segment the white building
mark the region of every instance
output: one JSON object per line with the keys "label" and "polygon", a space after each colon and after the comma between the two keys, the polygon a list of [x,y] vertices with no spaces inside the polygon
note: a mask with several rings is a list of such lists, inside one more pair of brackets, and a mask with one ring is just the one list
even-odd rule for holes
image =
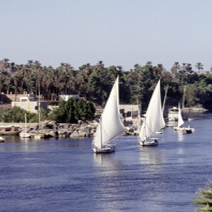
{"label": "white building", "polygon": [[[15,101],[11,102],[11,107],[17,106],[29,112],[34,113],[38,113],[38,110],[39,100],[35,99],[35,98],[34,94],[26,94],[19,97],[19,101]],[[40,107],[43,108],[47,108],[47,103],[42,100],[44,99],[40,99]]]}
{"label": "white building", "polygon": [[119,105],[120,112],[123,118],[131,119],[138,118],[140,117],[141,111],[141,106],[139,105]]}
{"label": "white building", "polygon": [[77,94],[74,94],[70,95],[60,95],[60,100],[62,100],[67,101],[69,98],[74,97],[79,98],[79,95]]}

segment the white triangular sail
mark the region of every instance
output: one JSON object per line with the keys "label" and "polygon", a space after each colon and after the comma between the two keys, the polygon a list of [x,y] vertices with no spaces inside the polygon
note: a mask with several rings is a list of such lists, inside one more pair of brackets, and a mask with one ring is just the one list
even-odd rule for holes
{"label": "white triangular sail", "polygon": [[145,117],[145,118],[140,131],[139,136],[141,140],[142,141],[149,137],[154,133],[158,131],[162,128],[165,127],[165,123],[162,111],[161,100],[160,84],[160,80],[159,80],[150,100],[147,111]]}
{"label": "white triangular sail", "polygon": [[178,106],[178,127],[182,126],[184,123],[182,116],[180,105],[179,103]]}
{"label": "white triangular sail", "polygon": [[94,145],[98,148],[100,149],[123,132],[125,131],[125,129],[121,121],[119,110],[119,81],[118,76],[113,87],[110,94],[103,112],[101,116],[101,120],[99,125],[98,125],[94,140]]}

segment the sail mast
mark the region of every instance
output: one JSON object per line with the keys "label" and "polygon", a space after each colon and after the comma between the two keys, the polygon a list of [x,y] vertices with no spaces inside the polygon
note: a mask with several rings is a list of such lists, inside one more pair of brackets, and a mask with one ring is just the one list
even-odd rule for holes
{"label": "sail mast", "polygon": [[183,98],[182,105],[182,109],[184,109],[185,103],[186,89],[186,84],[184,87]]}
{"label": "sail mast", "polygon": [[100,124],[100,134],[101,132],[100,145],[102,149],[102,135],[103,137],[102,132],[102,117],[101,115]]}
{"label": "sail mast", "polygon": [[165,90],[165,93],[164,98],[162,111],[164,112],[165,104],[167,96],[168,88],[168,84]]}
{"label": "sail mast", "polygon": [[25,114],[25,134],[26,132],[26,112]]}
{"label": "sail mast", "polygon": [[39,94],[38,107],[38,120],[39,118],[38,123],[39,121],[38,126],[39,130],[40,128],[41,115],[40,112],[40,75],[39,73],[38,80],[38,90]]}

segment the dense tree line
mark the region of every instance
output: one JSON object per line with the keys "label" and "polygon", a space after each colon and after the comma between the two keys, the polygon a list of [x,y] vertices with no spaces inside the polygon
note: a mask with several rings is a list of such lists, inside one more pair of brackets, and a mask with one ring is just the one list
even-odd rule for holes
{"label": "dense tree line", "polygon": [[0,92],[9,93],[11,92],[15,94],[26,92],[38,95],[38,91],[40,90],[41,94],[45,100],[59,100],[59,94],[78,94],[79,96],[103,106],[107,99],[113,84],[118,74],[119,75],[120,81],[120,104],[142,104],[143,109],[147,106],[149,99],[156,84],[159,78],[161,78],[162,88],[162,98],[164,95],[166,86],[168,86],[167,104],[172,105],[177,105],[178,102],[182,102],[184,96],[185,102],[185,106],[194,106],[205,107],[211,110],[212,100],[212,73],[208,71],[207,73],[202,73],[203,68],[203,64],[199,62],[195,65],[197,71],[194,71],[192,65],[189,63],[183,63],[175,62],[170,71],[165,70],[162,64],[153,66],[150,60],[143,66],[135,64],[133,68],[127,71],[124,71],[121,66],[115,66],[105,67],[102,61],[100,61],[95,65],[86,64],[81,66],[76,70],[69,63],[61,63],[59,67],[57,68],[43,66],[37,61],[29,60],[27,64],[19,65],[9,61],[9,59],[3,59],[0,65]]}

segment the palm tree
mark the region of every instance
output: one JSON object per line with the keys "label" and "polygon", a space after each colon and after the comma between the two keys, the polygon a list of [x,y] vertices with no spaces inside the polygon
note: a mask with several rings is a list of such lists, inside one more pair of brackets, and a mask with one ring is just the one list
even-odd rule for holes
{"label": "palm tree", "polygon": [[9,60],[8,58],[4,58],[3,61],[2,67],[3,71],[8,71],[9,67],[10,67]]}
{"label": "palm tree", "polygon": [[[137,64],[134,65],[134,70],[137,71],[139,71],[141,67],[141,65]],[[132,69],[132,71],[133,71],[133,70]]]}
{"label": "palm tree", "polygon": [[180,66],[179,62],[175,62],[171,69],[171,73],[173,74],[174,78],[175,80],[176,78],[176,76],[179,70],[180,70]]}
{"label": "palm tree", "polygon": [[0,94],[1,94],[3,86],[3,74],[1,70],[0,72]]}
{"label": "palm tree", "polygon": [[14,68],[14,63],[11,63],[10,65],[9,60],[10,59],[6,58],[4,60],[3,58],[2,70],[3,68],[4,76],[4,80],[7,87],[7,93],[8,95],[10,91],[11,81],[11,77],[12,79],[11,73],[13,72]]}
{"label": "palm tree", "polygon": [[155,67],[154,67],[153,71],[154,69],[154,75],[157,76],[161,76],[162,72],[164,69],[163,65],[161,64],[159,64]]}
{"label": "palm tree", "polygon": [[189,63],[187,63],[185,67],[186,74],[187,78],[187,80],[190,80],[190,76],[192,75],[194,71],[192,69],[192,65]]}
{"label": "palm tree", "polygon": [[120,71],[124,70],[123,69],[123,67],[119,65],[118,67],[117,65],[117,69]]}
{"label": "palm tree", "polygon": [[73,69],[74,69],[69,63],[66,63],[66,65],[65,63],[63,67],[62,71],[63,69],[64,81],[64,88],[65,88],[64,90],[65,94],[68,94],[68,92],[70,85],[69,86],[70,78],[71,78],[73,74]]}
{"label": "palm tree", "polygon": [[102,70],[104,67],[103,61],[99,61],[96,66],[97,66],[98,71],[99,70]]}
{"label": "palm tree", "polygon": [[65,80],[66,76],[64,72],[60,69],[55,69],[54,72],[54,82],[55,92],[57,96],[58,101],[59,99],[59,97],[61,92],[65,85]]}
{"label": "palm tree", "polygon": [[40,85],[40,77],[42,66],[41,68],[41,63],[40,62],[36,60],[33,65],[36,73],[36,86],[35,91],[36,89],[36,95],[38,95],[38,91],[40,88],[39,89]]}
{"label": "palm tree", "polygon": [[4,78],[5,83],[7,87],[7,93],[8,95],[10,91],[11,79],[11,74],[8,72],[6,72],[6,74]]}
{"label": "palm tree", "polygon": [[19,81],[22,77],[23,76],[22,73],[23,65],[22,64],[20,65],[16,65],[16,75],[15,73],[14,78],[15,92],[15,98],[17,95]]}
{"label": "palm tree", "polygon": [[212,181],[209,181],[208,185],[207,183],[208,188],[206,189],[202,189],[197,193],[201,195],[201,196],[195,199],[194,202],[196,204],[200,206],[200,208],[196,211],[199,212],[212,212]]}
{"label": "palm tree", "polygon": [[179,71],[180,76],[181,80],[181,83],[184,83],[184,81],[186,73],[186,67],[187,63],[182,63],[182,66],[180,70]]}
{"label": "palm tree", "polygon": [[35,93],[35,86],[34,86],[36,79],[35,73],[33,72],[28,68],[24,68],[24,79],[26,87],[27,93],[32,94],[30,93]]}
{"label": "palm tree", "polygon": [[203,64],[200,62],[198,62],[195,66],[198,70],[199,74],[202,69],[203,71]]}
{"label": "palm tree", "polygon": [[147,61],[146,64],[148,66],[152,66],[152,62],[151,61]]}

